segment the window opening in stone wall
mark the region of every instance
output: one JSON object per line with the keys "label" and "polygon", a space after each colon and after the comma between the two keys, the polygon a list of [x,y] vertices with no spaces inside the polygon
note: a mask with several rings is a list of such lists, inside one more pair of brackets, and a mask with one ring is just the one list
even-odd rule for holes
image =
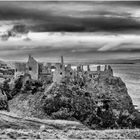
{"label": "window opening in stone wall", "polygon": [[29,67],[29,71],[32,71],[32,69],[33,68]]}

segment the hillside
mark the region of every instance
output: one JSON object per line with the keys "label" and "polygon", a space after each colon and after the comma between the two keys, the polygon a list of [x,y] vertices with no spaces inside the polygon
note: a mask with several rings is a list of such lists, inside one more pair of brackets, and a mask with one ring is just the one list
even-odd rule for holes
{"label": "hillside", "polygon": [[22,118],[10,113],[0,112],[0,126],[1,124],[0,133],[0,139],[139,139],[140,137],[140,130],[138,129],[127,129],[109,130],[111,129],[105,130],[92,130],[84,126],[78,122],[71,121],[55,120],[45,120],[33,118]]}
{"label": "hillside", "polygon": [[[67,79],[63,80],[60,84],[54,84],[47,88],[45,94],[42,92],[38,92],[34,94],[29,93],[20,93],[15,96],[10,102],[9,100],[9,105],[11,112],[24,117],[34,117],[48,119],[48,118],[55,119],[74,120],[79,121],[88,126],[92,128],[98,128],[119,127],[115,125],[118,115],[123,115],[128,118],[134,111],[134,107],[131,99],[127,92],[127,88],[121,78],[111,76],[109,77],[100,78],[96,81],[89,81],[81,86],[72,82]],[[125,121],[125,127],[128,127]]]}

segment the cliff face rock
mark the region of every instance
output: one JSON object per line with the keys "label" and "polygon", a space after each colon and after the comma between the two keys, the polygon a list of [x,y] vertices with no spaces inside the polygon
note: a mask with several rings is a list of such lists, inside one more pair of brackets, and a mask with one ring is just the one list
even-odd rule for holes
{"label": "cliff face rock", "polygon": [[[48,87],[46,92],[43,95],[43,92],[38,92],[33,95],[29,93],[17,94],[9,103],[10,108],[13,112],[22,116],[30,116],[42,118],[62,119],[71,120],[77,120],[88,126],[92,128],[98,128],[118,127],[115,122],[121,123],[117,115],[124,114],[126,117],[134,111],[134,107],[131,99],[127,92],[127,89],[124,82],[120,78],[111,76],[109,77],[100,77],[95,80],[91,80],[84,82],[81,81],[82,84],[76,83],[73,81],[65,79],[60,83],[54,83]],[[129,123],[125,122],[125,125]]]}
{"label": "cliff face rock", "polygon": [[[101,77],[95,80],[90,80],[81,85],[73,83],[74,82],[66,82],[65,79],[62,83],[58,84],[54,84],[50,90],[49,90],[44,98],[43,102],[42,100],[44,110],[46,113],[48,115],[55,119],[74,119],[78,120],[87,125],[93,128],[101,127],[102,128],[112,127],[116,127],[119,125],[123,127],[121,124],[123,119],[128,120],[127,117],[134,111],[134,107],[131,99],[127,92],[127,89],[124,82],[120,78],[111,76],[109,77]],[[129,123],[125,121],[124,126],[125,126]],[[119,116],[123,116],[122,118]]]}
{"label": "cliff face rock", "polygon": [[121,79],[120,77],[109,77],[105,78],[100,78],[96,81],[92,82],[92,84],[90,83],[86,84],[88,85],[87,87],[87,91],[91,93],[92,97],[95,99],[104,99],[108,98],[110,101],[110,105],[113,109],[122,110],[128,110],[130,113],[134,111],[134,107],[132,101],[132,100],[127,91],[126,85],[125,84]]}
{"label": "cliff face rock", "polygon": [[42,98],[44,94],[41,92],[37,92],[37,93],[33,95],[34,94],[28,93],[22,93],[24,94],[19,93],[16,95],[15,95],[13,99],[9,101],[9,105],[10,111],[11,112],[18,115],[19,116],[26,117],[30,117],[45,118],[43,119],[47,118],[47,116],[43,110],[42,107]]}

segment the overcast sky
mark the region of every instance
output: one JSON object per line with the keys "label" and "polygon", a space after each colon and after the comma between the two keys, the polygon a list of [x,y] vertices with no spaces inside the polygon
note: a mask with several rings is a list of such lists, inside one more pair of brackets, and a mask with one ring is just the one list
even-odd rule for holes
{"label": "overcast sky", "polygon": [[99,60],[106,59],[134,59],[140,57],[140,2],[133,2],[129,1],[125,2],[120,1],[114,2],[104,2],[102,1],[98,2],[94,1],[88,2],[2,2],[1,0],[0,5],[0,58],[4,59],[17,60],[15,59],[21,60],[26,58],[29,53],[41,60],[45,58],[50,58],[52,59],[61,55],[73,59],[79,58],[80,59],[95,59]]}

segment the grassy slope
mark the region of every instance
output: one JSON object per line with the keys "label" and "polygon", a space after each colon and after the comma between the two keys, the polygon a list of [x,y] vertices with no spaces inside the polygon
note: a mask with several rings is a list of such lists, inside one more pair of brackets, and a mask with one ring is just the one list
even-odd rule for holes
{"label": "grassy slope", "polygon": [[0,112],[0,138],[5,139],[3,138],[7,139],[11,138],[12,139],[16,138],[21,139],[40,139],[38,138],[45,139],[56,139],[58,138],[63,139],[61,138],[68,139],[115,139],[140,139],[140,129],[128,130],[130,129],[116,130],[91,130],[85,127],[81,124],[78,122],[69,121],[57,120],[56,121],[52,120],[46,120],[31,118],[21,118],[15,115],[10,113]]}

